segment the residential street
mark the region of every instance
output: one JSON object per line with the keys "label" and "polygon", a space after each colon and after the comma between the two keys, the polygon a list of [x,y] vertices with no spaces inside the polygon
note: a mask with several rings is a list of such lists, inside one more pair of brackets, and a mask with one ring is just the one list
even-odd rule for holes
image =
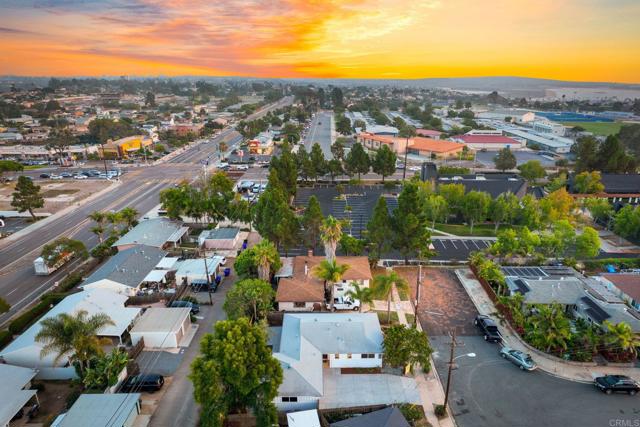
{"label": "residential street", "polygon": [[325,158],[329,160],[333,158],[331,151],[331,146],[333,142],[332,128],[333,114],[330,112],[318,112],[312,120],[309,130],[304,140],[305,149],[310,152],[314,143],[319,143],[325,156]]}

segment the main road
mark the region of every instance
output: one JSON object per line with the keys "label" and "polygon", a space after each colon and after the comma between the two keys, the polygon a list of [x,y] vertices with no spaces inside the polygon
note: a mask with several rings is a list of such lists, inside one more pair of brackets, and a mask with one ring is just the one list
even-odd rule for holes
{"label": "main road", "polygon": [[[201,162],[207,159],[215,159],[218,154],[218,144],[224,140],[231,149],[242,140],[233,127],[227,127],[208,142],[190,147],[174,157],[168,162],[133,169],[122,177],[121,182],[115,184],[101,195],[85,203],[79,203],[76,209],[48,220],[46,225],[14,240],[0,241],[0,294],[11,306],[11,310],[0,317],[0,324],[4,323],[15,313],[31,303],[65,276],[78,261],[71,262],[49,276],[36,276],[33,271],[32,261],[39,256],[42,246],[55,239],[62,236],[83,241],[88,248],[94,247],[98,242],[97,237],[90,231],[91,221],[87,218],[90,213],[97,210],[102,211],[118,210],[129,206],[135,208],[140,214],[144,214],[159,203],[159,191],[184,180],[192,180],[201,170]],[[286,97],[250,115],[249,120],[261,117],[269,111],[291,104],[292,98]]]}
{"label": "main road", "polygon": [[310,152],[314,143],[320,144],[325,157],[328,160],[333,158],[331,148],[333,142],[333,116],[332,112],[326,112],[322,111],[315,114],[311,121],[310,127],[304,139],[305,149]]}

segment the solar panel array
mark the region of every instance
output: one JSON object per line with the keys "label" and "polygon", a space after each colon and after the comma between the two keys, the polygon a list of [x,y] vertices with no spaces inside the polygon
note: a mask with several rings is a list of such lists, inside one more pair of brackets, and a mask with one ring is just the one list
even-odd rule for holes
{"label": "solar panel array", "polygon": [[502,267],[502,271],[506,276],[527,277],[547,277],[548,275],[544,270],[538,267]]}

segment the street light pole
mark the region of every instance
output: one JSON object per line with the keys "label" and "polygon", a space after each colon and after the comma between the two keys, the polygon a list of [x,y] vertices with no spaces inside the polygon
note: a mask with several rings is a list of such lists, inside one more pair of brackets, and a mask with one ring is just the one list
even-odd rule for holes
{"label": "street light pole", "polygon": [[419,269],[418,273],[416,286],[417,286],[416,294],[415,307],[414,326],[416,326],[417,328],[418,318],[418,307],[420,299],[421,286],[422,272],[422,264],[419,264]]}
{"label": "street light pole", "polygon": [[452,338],[450,352],[450,357],[449,361],[447,381],[445,395],[444,406],[446,411],[447,406],[451,381],[453,361],[454,361],[454,355],[456,342],[455,341],[456,333],[455,328],[452,335]]}

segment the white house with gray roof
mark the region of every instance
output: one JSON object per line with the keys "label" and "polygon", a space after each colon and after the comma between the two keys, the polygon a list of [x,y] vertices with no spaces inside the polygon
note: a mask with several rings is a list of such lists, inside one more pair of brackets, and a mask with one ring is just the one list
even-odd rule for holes
{"label": "white house with gray roof", "polygon": [[93,427],[131,427],[144,424],[138,421],[141,410],[140,393],[116,393],[112,394],[81,394],[67,413],[58,416],[51,427],[85,427],[89,425]]}
{"label": "white house with gray roof", "polygon": [[171,246],[176,246],[184,237],[189,228],[170,219],[160,218],[147,219],[140,222],[112,245],[120,251],[140,245],[144,245],[161,249]]}
{"label": "white house with gray roof", "polygon": [[319,400],[323,395],[323,368],[374,368],[382,366],[383,336],[377,315],[373,313],[286,313],[284,317],[282,327],[272,327],[270,341],[273,351],[273,356],[280,361],[283,371],[283,382],[280,387],[275,403],[280,410],[295,410],[316,408]]}
{"label": "white house with gray roof", "polygon": [[86,279],[81,286],[83,289],[108,289],[115,292],[126,295],[131,296],[135,295],[141,284],[152,270],[162,261],[166,254],[166,252],[155,247],[140,245],[119,252],[113,256],[103,265]]}

